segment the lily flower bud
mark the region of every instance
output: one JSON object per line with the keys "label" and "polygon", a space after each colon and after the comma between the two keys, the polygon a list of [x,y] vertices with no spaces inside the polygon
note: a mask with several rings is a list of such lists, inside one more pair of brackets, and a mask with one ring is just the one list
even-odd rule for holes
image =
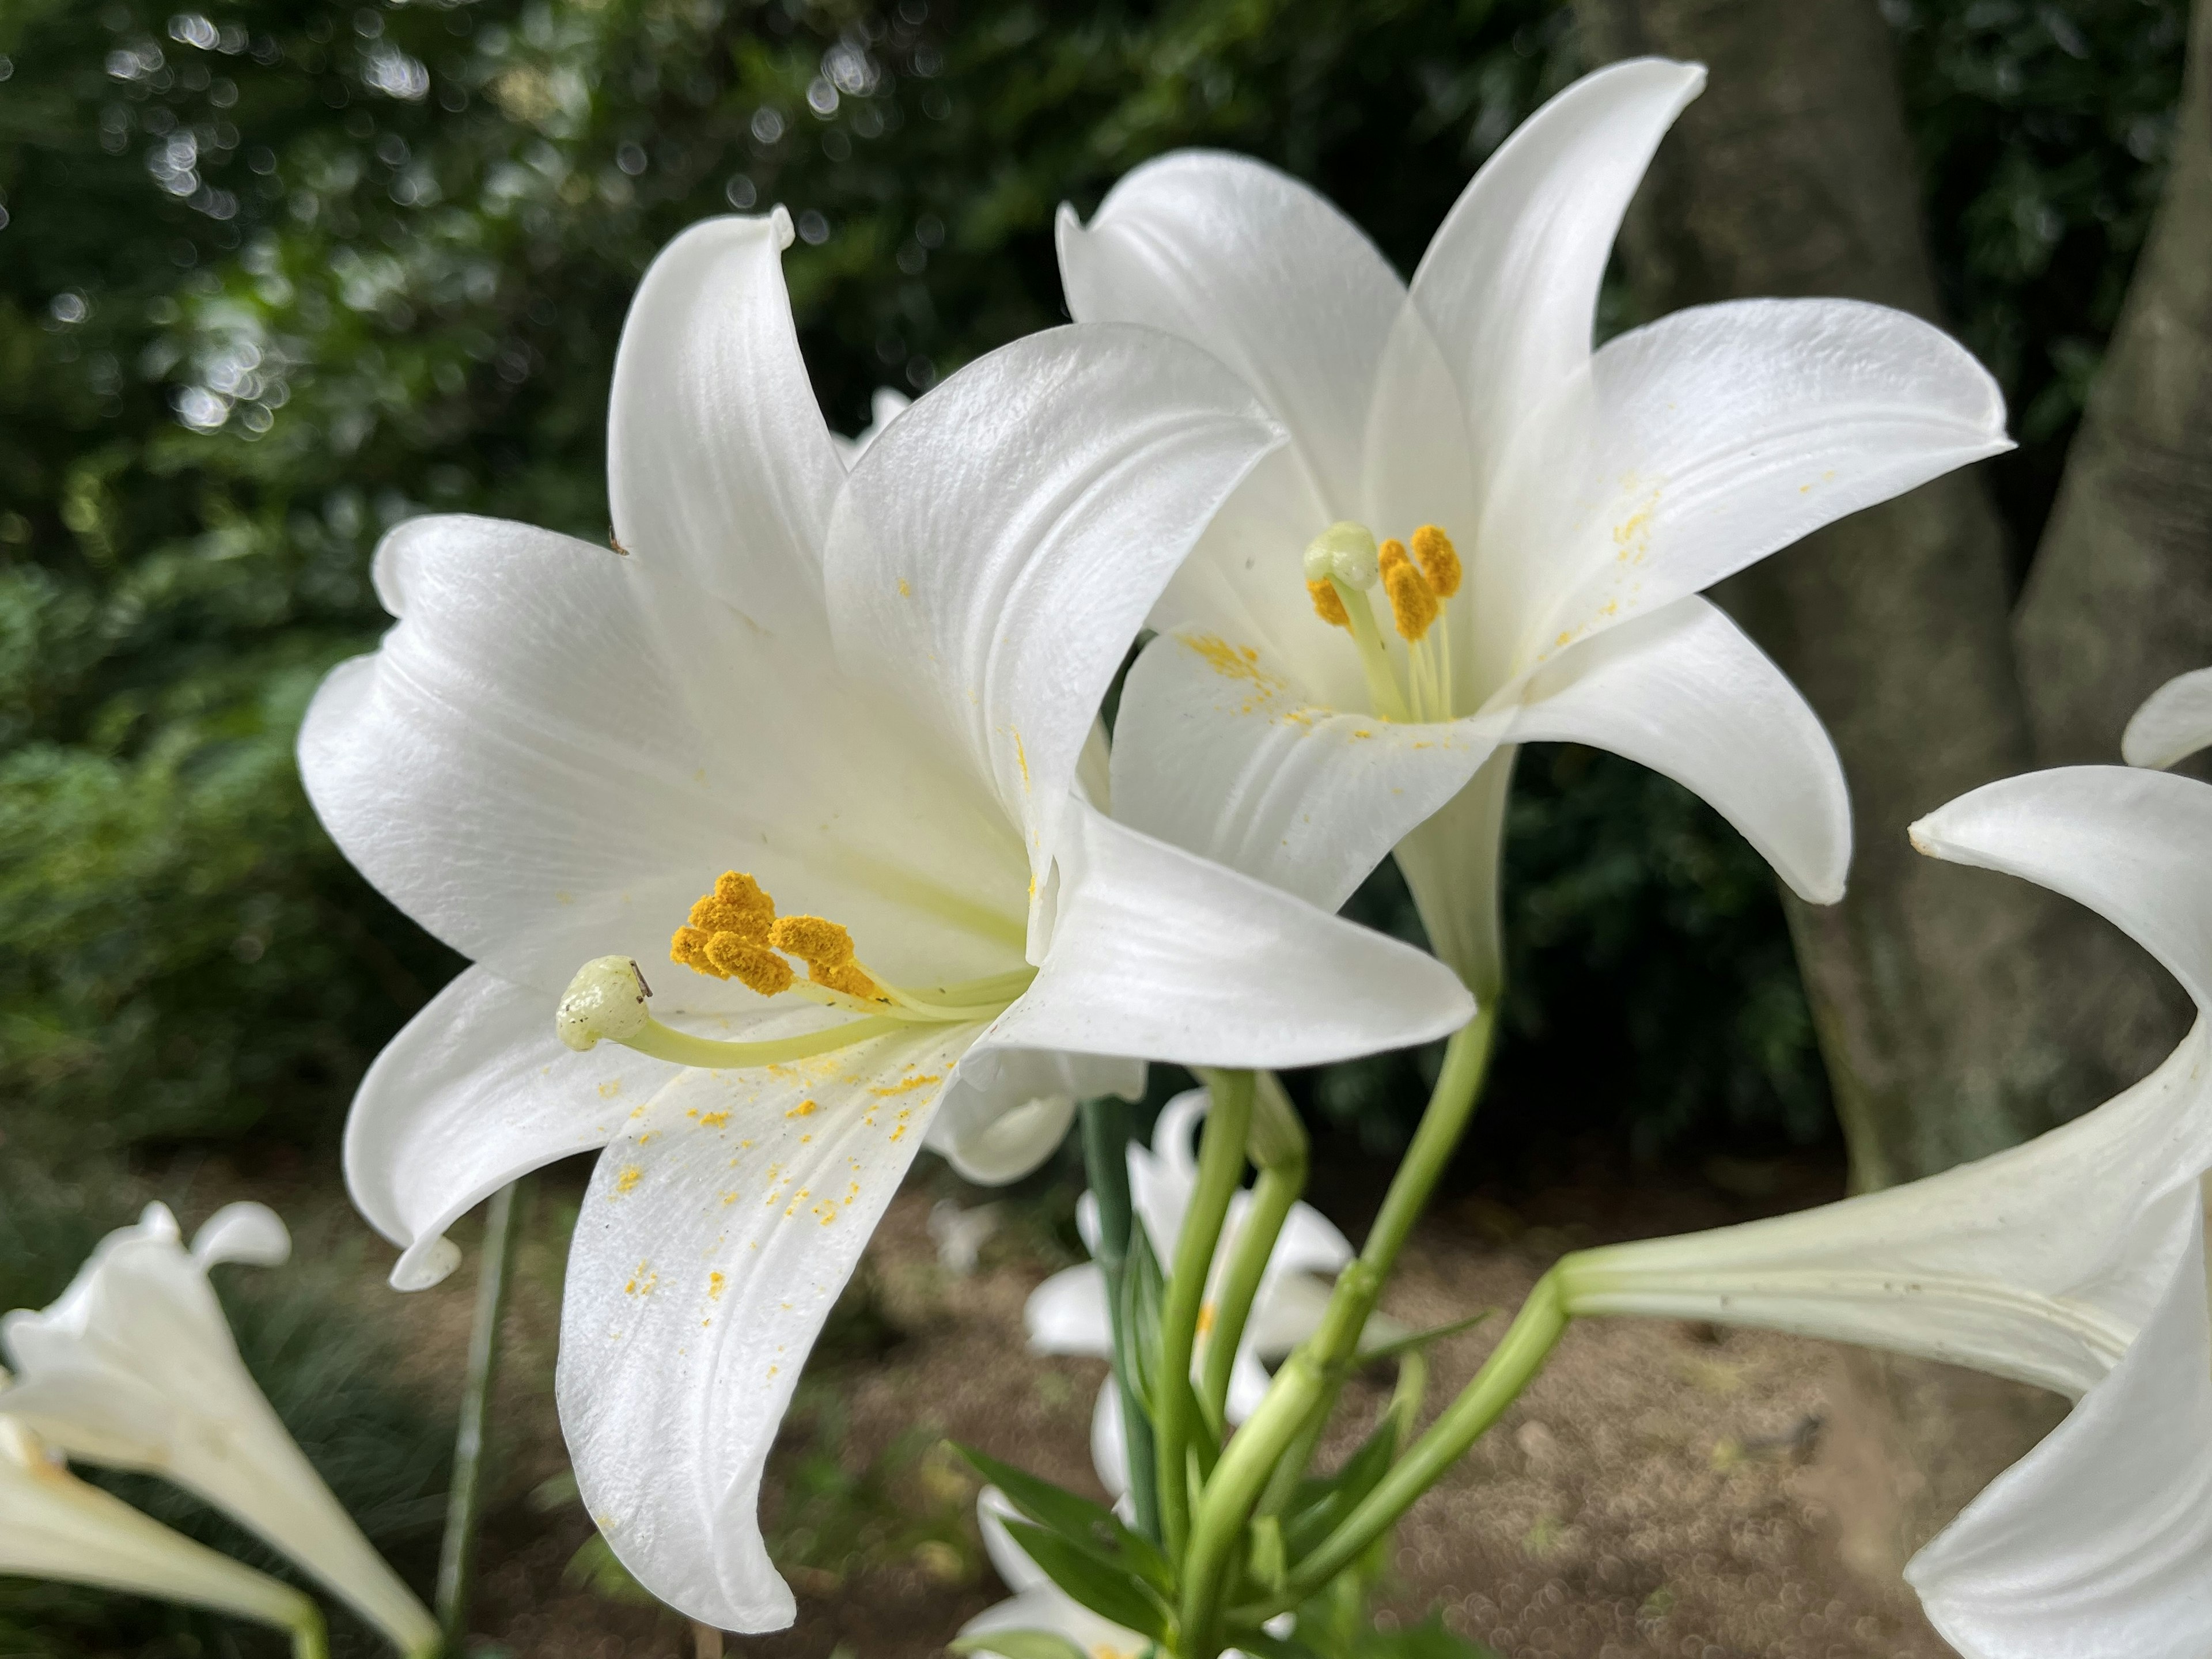
{"label": "lily flower bud", "polygon": [[1339,580],[1357,592],[1373,586],[1379,571],[1379,551],[1374,537],[1364,526],[1352,521],[1335,522],[1310,543],[1304,555],[1304,572],[1309,581]]}
{"label": "lily flower bud", "polygon": [[623,1042],[643,1031],[652,1021],[647,1005],[650,992],[635,960],[624,956],[608,956],[592,960],[578,970],[558,1006],[555,1027],[562,1042],[575,1051],[588,1051],[602,1038]]}

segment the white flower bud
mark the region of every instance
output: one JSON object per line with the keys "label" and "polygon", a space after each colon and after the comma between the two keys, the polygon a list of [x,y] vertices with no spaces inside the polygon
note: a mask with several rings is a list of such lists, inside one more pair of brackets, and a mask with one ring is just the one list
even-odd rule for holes
{"label": "white flower bud", "polygon": [[1377,544],[1370,530],[1351,520],[1334,523],[1310,543],[1304,555],[1304,569],[1308,581],[1338,580],[1356,591],[1364,591],[1376,581],[1380,562]]}
{"label": "white flower bud", "polygon": [[586,963],[574,975],[556,1011],[556,1025],[560,1040],[573,1050],[587,1051],[602,1039],[623,1042],[643,1031],[652,1020],[647,1004],[649,993],[635,961],[625,956],[607,956]]}

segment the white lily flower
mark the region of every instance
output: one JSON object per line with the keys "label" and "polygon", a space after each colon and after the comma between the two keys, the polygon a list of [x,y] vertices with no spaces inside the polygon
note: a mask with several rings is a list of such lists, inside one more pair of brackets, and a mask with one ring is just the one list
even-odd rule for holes
{"label": "white lily flower", "polygon": [[1820,903],[1840,897],[1850,845],[1845,784],[1821,725],[1778,669],[1699,591],[1836,519],[2008,447],[1996,385],[1959,344],[1907,314],[1846,300],[1747,301],[1683,310],[1591,350],[1595,303],[1616,228],[1657,142],[1705,80],[1699,66],[1645,58],[1592,73],[1551,100],[1484,165],[1437,234],[1408,288],[1359,229],[1305,185],[1241,156],[1186,151],[1146,164],[1116,185],[1087,227],[1062,208],[1059,257],[1073,317],[1149,323],[1200,343],[1244,376],[1291,435],[1228,502],[1153,614],[1162,630],[1128,677],[1115,729],[1113,797],[1124,820],[1334,908],[1395,846],[1435,948],[1484,997],[1499,984],[1496,862],[1514,744],[1570,740],[1609,749],[1673,776],[1723,812],[1799,894]]}
{"label": "white lily flower", "polygon": [[1906,1570],[1937,1628],[1970,1659],[2200,1658],[2212,1620],[2212,1330],[2208,1330],[2201,1190],[2212,1152],[2212,787],[2170,775],[2085,766],[2008,779],[1972,792],[1913,826],[1915,844],[1939,858],[2022,876],[2089,905],[2129,933],[2179,979],[2200,1008],[2193,1030],[2156,1072],[2110,1102],[2033,1141],[1929,1178],[1801,1213],[1704,1234],[1585,1251],[1562,1266],[1566,1306],[1576,1314],[1635,1313],[1763,1326],[1963,1364],[2068,1393],[2081,1401],[2057,1431],[1984,1491]]}
{"label": "white lily flower", "polygon": [[2130,719],[2123,734],[2123,756],[2130,766],[2165,769],[2212,744],[2212,667],[2178,675],[2153,693]]}
{"label": "white lily flower", "polygon": [[0,1574],[60,1580],[192,1604],[301,1632],[303,1653],[315,1651],[311,1635],[320,1629],[320,1614],[306,1595],[176,1533],[112,1495],[71,1475],[61,1458],[49,1451],[22,1423],[0,1416]]}
{"label": "white lily flower", "polygon": [[362,1210],[404,1249],[394,1283],[432,1283],[454,1260],[444,1228],[518,1173],[577,1151],[604,1147],[569,1258],[558,1383],[562,1417],[586,1506],[627,1567],[662,1600],[714,1626],[753,1632],[787,1624],[795,1610],[758,1534],[757,1492],[775,1430],[819,1327],[925,1135],[987,1175],[1033,1167],[1064,1131],[1073,1097],[1140,1087],[1143,1056],[1234,1066],[1294,1064],[1403,1044],[1456,1027],[1472,1010],[1448,974],[1415,952],[1113,822],[1081,788],[1100,701],[1133,633],[1202,524],[1278,435],[1226,370],[1164,335],[1127,328],[1049,331],[971,364],[897,417],[846,471],[808,386],[781,276],[781,212],[695,226],[647,272],[618,349],[609,429],[615,551],[520,526],[461,517],[416,520],[387,537],[375,563],[380,595],[400,621],[377,653],[333,672],[302,730],[302,769],[320,817],[352,860],[404,909],[476,962],[394,1040],[366,1078],[348,1127],[348,1177]]}
{"label": "white lily flower", "polygon": [[[1309,1205],[1293,1204],[1263,1272],[1231,1372],[1226,1408],[1230,1421],[1242,1423],[1257,1407],[1271,1380],[1265,1361],[1279,1360],[1317,1328],[1331,1291],[1328,1279],[1352,1260],[1354,1251],[1338,1229]],[[1176,1096],[1161,1112],[1149,1151],[1133,1144],[1127,1150],[1132,1200],[1158,1261],[1171,1261],[1198,1177],[1192,1139],[1211,1102],[1202,1087]],[[1032,1351],[1110,1358],[1114,1350],[1103,1273],[1094,1261],[1064,1269],[1039,1284],[1025,1304],[1024,1319]],[[1094,1455],[1103,1479],[1117,1494],[1126,1487],[1126,1455],[1121,1452],[1117,1393],[1110,1378],[1102,1392],[1094,1431]],[[1202,1304],[1194,1377],[1202,1365],[1215,1289],[1226,1267],[1253,1201],[1249,1188],[1233,1196],[1210,1273],[1207,1300]],[[1096,1198],[1087,1191],[1078,1203],[1079,1231],[1095,1253],[1099,1233]]]}
{"label": "white lily flower", "polygon": [[210,1218],[185,1251],[173,1213],[158,1202],[147,1206],[137,1225],[108,1234],[60,1298],[43,1311],[15,1310],[0,1321],[0,1340],[18,1375],[0,1394],[0,1412],[70,1457],[104,1466],[159,1474],[218,1507],[309,1571],[409,1654],[433,1650],[440,1638],[435,1621],[368,1542],[309,1463],[246,1369],[206,1273],[217,1262],[282,1263],[290,1241],[279,1218],[261,1204],[231,1203]]}

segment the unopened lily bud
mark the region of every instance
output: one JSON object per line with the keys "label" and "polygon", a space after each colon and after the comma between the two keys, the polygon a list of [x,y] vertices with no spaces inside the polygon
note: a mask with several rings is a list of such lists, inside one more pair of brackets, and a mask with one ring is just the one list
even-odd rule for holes
{"label": "unopened lily bud", "polygon": [[644,1030],[652,1020],[647,1006],[648,990],[635,961],[625,956],[609,956],[592,960],[578,970],[559,1004],[556,1018],[556,1033],[564,1044],[575,1051],[587,1051],[602,1039],[623,1042]]}
{"label": "unopened lily bud", "polygon": [[1364,526],[1352,521],[1338,521],[1310,542],[1303,558],[1308,581],[1339,580],[1356,591],[1364,591],[1376,583],[1380,559],[1375,537]]}

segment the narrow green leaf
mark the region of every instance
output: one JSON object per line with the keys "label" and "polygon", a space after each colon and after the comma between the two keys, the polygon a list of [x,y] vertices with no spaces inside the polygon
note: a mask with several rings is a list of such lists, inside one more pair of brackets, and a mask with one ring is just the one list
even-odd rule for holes
{"label": "narrow green leaf", "polygon": [[1021,1522],[1007,1522],[1006,1530],[1054,1583],[1078,1602],[1110,1621],[1165,1644],[1168,1639],[1169,1609],[1143,1578],[1127,1568],[1118,1567],[1054,1532]]}
{"label": "narrow green leaf", "polygon": [[1303,1481],[1285,1527],[1285,1542],[1293,1564],[1319,1544],[1340,1521],[1371,1491],[1390,1468],[1396,1449],[1395,1421],[1385,1419],[1335,1474],[1315,1484],[1319,1490],[1309,1494]]}
{"label": "narrow green leaf", "polygon": [[1152,1541],[1130,1528],[1106,1508],[962,1443],[953,1443],[957,1450],[988,1480],[996,1485],[1027,1518],[1097,1557],[1105,1565],[1133,1572],[1164,1594],[1173,1591],[1172,1569],[1166,1558]]}
{"label": "narrow green leaf", "polygon": [[1498,1310],[1492,1308],[1485,1308],[1461,1320],[1451,1322],[1371,1346],[1362,1346],[1357,1357],[1363,1364],[1393,1358],[1401,1353],[1423,1348],[1435,1342],[1470,1329],[1491,1318]]}
{"label": "narrow green leaf", "polygon": [[1362,1633],[1354,1649],[1356,1659],[1500,1659],[1494,1649],[1451,1632],[1443,1626],[1440,1613],[1433,1612],[1419,1626],[1389,1631],[1370,1629]]}
{"label": "narrow green leaf", "polygon": [[1091,1659],[1084,1649],[1065,1636],[1046,1631],[1022,1629],[988,1632],[955,1638],[945,1644],[951,1652],[962,1655],[988,1653],[1000,1656],[1000,1659]]}

